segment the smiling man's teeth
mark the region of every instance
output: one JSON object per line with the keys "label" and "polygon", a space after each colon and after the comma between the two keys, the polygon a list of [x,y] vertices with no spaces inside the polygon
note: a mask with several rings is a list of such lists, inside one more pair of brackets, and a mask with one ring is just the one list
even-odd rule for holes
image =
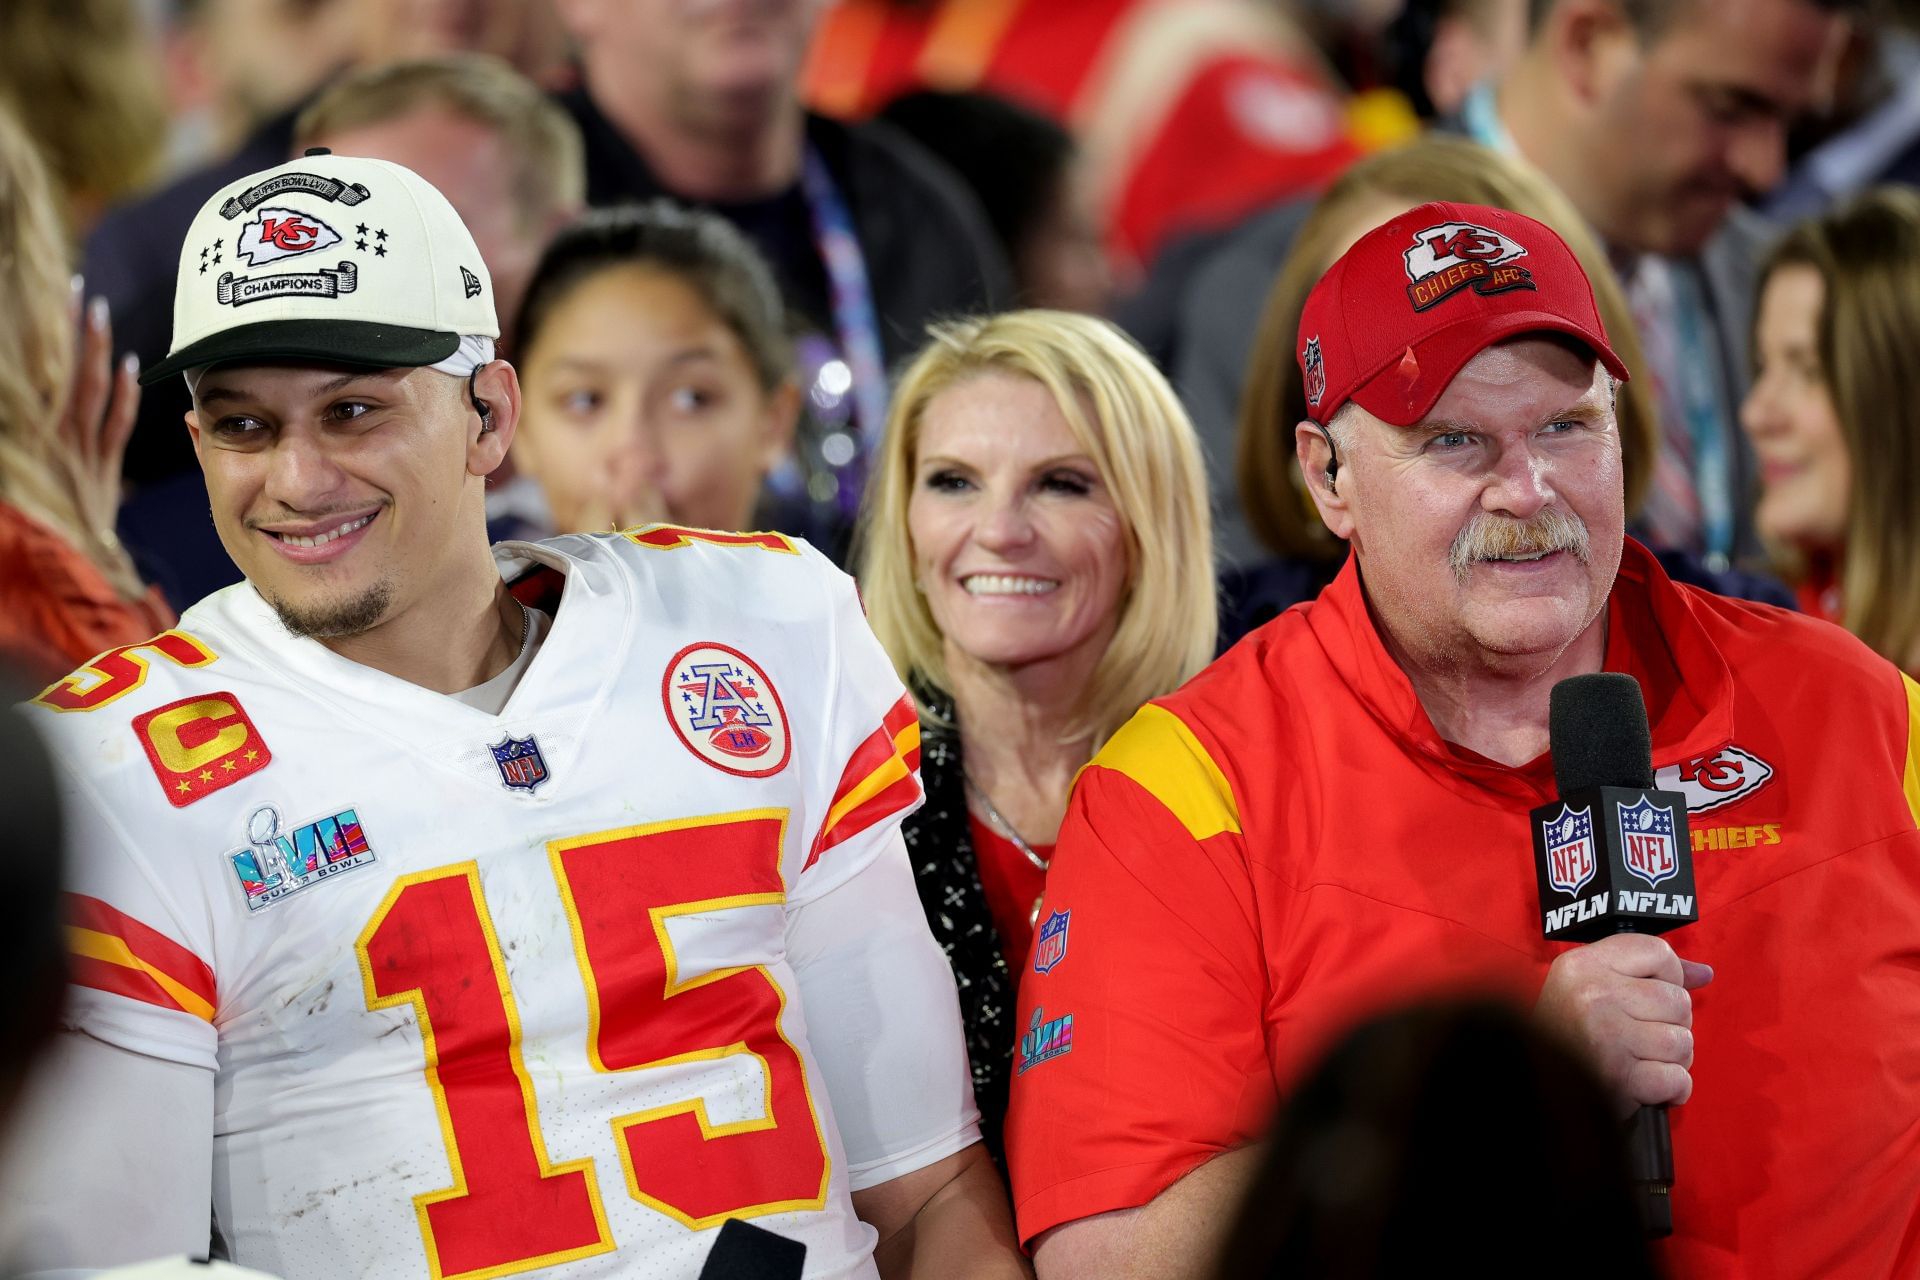
{"label": "smiling man's teeth", "polygon": [[1539,560],[1552,553],[1551,551],[1543,551],[1532,554],[1524,555],[1495,556],[1491,558],[1496,560],[1514,562],[1529,562]]}
{"label": "smiling man's teeth", "polygon": [[963,578],[963,586],[970,594],[1015,594],[1038,595],[1050,592],[1060,586],[1057,580],[1005,575],[976,574]]}
{"label": "smiling man's teeth", "polygon": [[323,534],[311,537],[291,535],[277,535],[287,544],[302,547],[318,547],[365,526],[374,516],[368,515],[340,526]]}

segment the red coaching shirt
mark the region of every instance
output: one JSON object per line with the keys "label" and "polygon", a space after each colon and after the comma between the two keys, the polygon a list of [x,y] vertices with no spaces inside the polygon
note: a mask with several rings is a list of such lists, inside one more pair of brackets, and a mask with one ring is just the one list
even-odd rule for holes
{"label": "red coaching shirt", "polygon": [[[1067,928],[1025,967],[1008,1144],[1022,1238],[1085,1215],[1143,1204],[1206,1159],[1261,1135],[1283,1090],[1351,1023],[1394,1002],[1461,986],[1493,987],[1531,1004],[1560,945],[1543,941],[1526,812],[1554,793],[1548,757],[1512,769],[1442,741],[1378,638],[1352,561],[1321,597],[1266,626],[1181,690],[1142,709],[1080,777],[1049,879],[1043,918],[1065,912]],[[1662,1250],[1675,1276],[1920,1276],[1920,772],[1914,727],[1920,688],[1835,626],[1671,583],[1648,553],[1629,542],[1608,614],[1607,668],[1637,676],[1646,694],[1660,785],[1689,795],[1701,922],[1667,935],[1679,954],[1713,964],[1717,978],[1695,995],[1694,1099],[1673,1112],[1676,1235]]]}

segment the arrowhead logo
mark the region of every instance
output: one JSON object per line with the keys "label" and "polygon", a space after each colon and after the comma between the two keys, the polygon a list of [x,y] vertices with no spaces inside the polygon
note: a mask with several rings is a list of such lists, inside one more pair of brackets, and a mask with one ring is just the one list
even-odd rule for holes
{"label": "arrowhead logo", "polygon": [[1752,753],[1730,744],[1713,754],[1684,760],[1656,771],[1654,786],[1658,789],[1678,792],[1685,796],[1689,813],[1700,813],[1730,805],[1761,789],[1773,778],[1775,771],[1769,764]]}
{"label": "arrowhead logo", "polygon": [[256,266],[329,248],[342,240],[341,235],[325,223],[309,214],[291,208],[266,206],[258,210],[254,219],[241,228],[236,251],[248,265]]}

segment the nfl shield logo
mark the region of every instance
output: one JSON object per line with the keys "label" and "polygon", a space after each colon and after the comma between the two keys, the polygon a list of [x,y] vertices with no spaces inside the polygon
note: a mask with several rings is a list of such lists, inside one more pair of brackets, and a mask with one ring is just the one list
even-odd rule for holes
{"label": "nfl shield logo", "polygon": [[1590,807],[1575,812],[1563,803],[1560,814],[1546,825],[1546,853],[1549,884],[1554,888],[1571,896],[1576,895],[1595,876],[1596,860]]}
{"label": "nfl shield logo", "polygon": [[1304,389],[1308,404],[1318,406],[1325,392],[1326,379],[1320,338],[1314,337],[1307,342],[1303,357],[1303,366],[1305,381]]}
{"label": "nfl shield logo", "polygon": [[1036,973],[1046,974],[1065,959],[1067,950],[1070,911],[1056,911],[1051,913],[1042,924],[1037,937],[1033,968]]}
{"label": "nfl shield logo", "polygon": [[490,745],[490,749],[498,767],[503,784],[508,788],[532,792],[550,777],[536,739],[531,735],[523,740],[508,736],[499,744]]}
{"label": "nfl shield logo", "polygon": [[1671,808],[1657,806],[1643,796],[1632,805],[1618,805],[1625,869],[1652,888],[1677,874],[1678,868],[1674,816]]}

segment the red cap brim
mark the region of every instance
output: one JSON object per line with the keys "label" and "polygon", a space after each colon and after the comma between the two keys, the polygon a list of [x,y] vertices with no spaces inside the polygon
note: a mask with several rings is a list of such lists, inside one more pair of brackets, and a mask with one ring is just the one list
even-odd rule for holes
{"label": "red cap brim", "polygon": [[1479,311],[1426,336],[1349,394],[1349,399],[1384,421],[1397,426],[1413,426],[1422,420],[1464,365],[1483,350],[1498,342],[1534,332],[1556,332],[1572,337],[1587,345],[1618,380],[1628,380],[1628,370],[1600,332],[1546,311],[1524,310],[1491,315]]}

